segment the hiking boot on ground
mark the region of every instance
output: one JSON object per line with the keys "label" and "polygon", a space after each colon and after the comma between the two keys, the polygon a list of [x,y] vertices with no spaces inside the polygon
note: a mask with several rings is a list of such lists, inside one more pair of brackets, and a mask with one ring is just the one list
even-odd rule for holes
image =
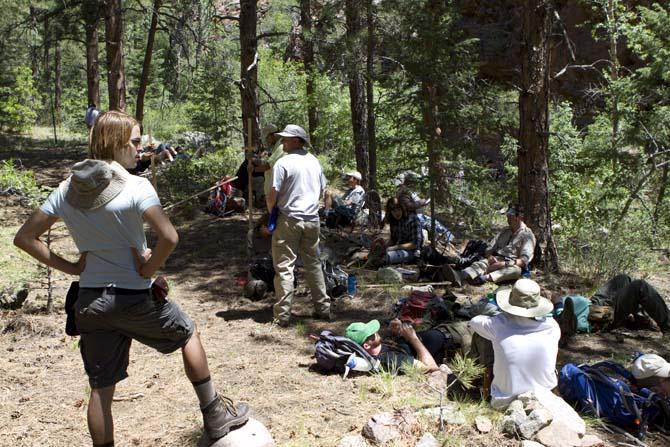
{"label": "hiking boot on ground", "polygon": [[218,395],[214,401],[202,410],[205,432],[211,440],[216,440],[226,435],[230,431],[243,425],[248,421],[249,415],[248,416],[249,408],[248,404],[240,402],[235,406],[232,400],[224,396]]}
{"label": "hiking boot on ground", "polygon": [[273,318],[271,324],[274,325],[284,328],[288,327],[290,325],[290,321],[288,320],[281,320],[277,318]]}
{"label": "hiking boot on ground", "polygon": [[567,345],[569,341],[577,332],[577,319],[574,310],[574,301],[570,298],[566,298],[563,304],[563,310],[558,319],[558,323],[561,331],[561,335],[559,341],[559,347],[563,348]]}
{"label": "hiking boot on ground", "polygon": [[462,286],[463,282],[463,276],[461,272],[453,269],[450,265],[446,264],[447,265],[442,266],[442,275],[445,280],[455,284],[460,287]]}

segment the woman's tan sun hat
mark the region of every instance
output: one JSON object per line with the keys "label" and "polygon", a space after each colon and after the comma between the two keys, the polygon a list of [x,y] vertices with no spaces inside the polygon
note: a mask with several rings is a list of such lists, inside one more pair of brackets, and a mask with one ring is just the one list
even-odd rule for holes
{"label": "woman's tan sun hat", "polygon": [[553,304],[547,299],[541,296],[540,286],[536,282],[525,278],[516,281],[513,287],[500,290],[496,293],[496,301],[501,310],[510,314],[529,318],[543,316],[553,312]]}

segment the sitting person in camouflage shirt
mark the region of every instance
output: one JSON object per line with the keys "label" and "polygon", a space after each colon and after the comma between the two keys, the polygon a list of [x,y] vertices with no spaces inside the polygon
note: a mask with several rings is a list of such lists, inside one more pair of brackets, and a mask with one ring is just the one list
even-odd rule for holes
{"label": "sitting person in camouflage shirt", "polygon": [[465,281],[475,285],[479,285],[489,282],[499,283],[516,280],[521,277],[522,271],[528,267],[533,258],[536,243],[536,239],[531,229],[524,224],[524,212],[518,204],[511,204],[506,211],[508,227],[501,232],[489,243],[485,253],[485,258],[475,262],[461,271],[456,271],[448,265],[443,266],[446,279],[460,285]]}

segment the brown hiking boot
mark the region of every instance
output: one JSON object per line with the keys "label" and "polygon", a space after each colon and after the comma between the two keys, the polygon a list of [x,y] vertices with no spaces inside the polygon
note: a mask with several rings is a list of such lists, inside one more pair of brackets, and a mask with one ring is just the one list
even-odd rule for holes
{"label": "brown hiking boot", "polygon": [[212,440],[216,440],[226,435],[232,429],[237,428],[245,424],[248,420],[249,405],[245,403],[239,403],[235,406],[232,400],[224,396],[218,395],[214,401],[202,410],[204,423],[204,428],[208,436]]}

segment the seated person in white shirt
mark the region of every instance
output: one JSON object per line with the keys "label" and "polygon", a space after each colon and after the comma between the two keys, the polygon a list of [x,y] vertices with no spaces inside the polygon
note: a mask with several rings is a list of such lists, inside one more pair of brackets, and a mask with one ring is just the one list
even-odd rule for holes
{"label": "seated person in white shirt", "polygon": [[324,192],[324,207],[322,217],[325,218],[327,226],[332,228],[351,224],[355,218],[356,214],[364,204],[365,189],[360,185],[363,176],[357,171],[346,172],[344,176],[350,187],[341,197],[334,197],[330,191]]}
{"label": "seated person in white shirt", "polygon": [[491,405],[497,409],[504,409],[520,394],[530,391],[551,390],[557,385],[556,366],[560,329],[553,317],[549,316],[553,309],[552,303],[540,295],[540,285],[529,279],[522,278],[515,283],[512,289],[506,288],[499,289],[496,294],[497,304],[503,312],[494,316],[475,316],[468,324],[480,336],[492,342],[494,354],[493,371],[493,379],[491,385]]}

